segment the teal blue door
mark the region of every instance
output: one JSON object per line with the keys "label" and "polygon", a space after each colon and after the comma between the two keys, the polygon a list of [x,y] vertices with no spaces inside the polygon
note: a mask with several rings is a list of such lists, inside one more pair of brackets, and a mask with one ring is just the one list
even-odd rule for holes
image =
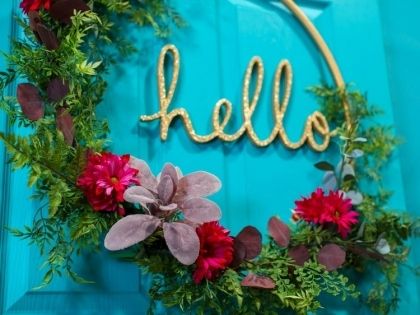
{"label": "teal blue door", "polygon": [[[188,23],[187,27],[175,30],[168,40],[157,39],[151,32],[130,30],[141,52],[114,70],[109,77],[109,89],[98,114],[109,119],[111,130],[112,150],[117,153],[130,153],[149,162],[156,173],[166,160],[180,166],[186,173],[197,170],[206,170],[217,175],[223,181],[223,188],[214,198],[222,208],[224,225],[235,234],[245,225],[251,224],[265,232],[269,216],[278,215],[288,222],[295,200],[315,189],[322,182],[322,175],[312,165],[335,151],[334,144],[327,153],[316,153],[307,147],[294,151],[287,150],[279,140],[265,148],[257,148],[246,136],[234,143],[226,143],[216,140],[208,144],[197,144],[189,138],[182,123],[178,120],[171,124],[167,141],[160,140],[158,122],[143,123],[138,120],[140,115],[158,112],[156,72],[158,54],[166,43],[176,44],[181,54],[180,80],[171,107],[177,108],[183,107],[188,111],[198,134],[208,134],[211,130],[211,116],[214,105],[221,98],[228,98],[233,104],[233,122],[229,128],[236,131],[241,125],[241,97],[243,75],[250,59],[254,56],[260,56],[264,62],[265,71],[263,88],[257,110],[253,117],[255,129],[265,139],[273,127],[271,108],[272,81],[277,64],[283,59],[289,59],[294,75],[292,95],[285,126],[291,139],[297,141],[300,136],[307,117],[319,107],[305,88],[323,81],[333,83],[332,77],[317,47],[302,26],[285,6],[276,1],[254,0],[178,0],[171,3]],[[0,282],[1,314],[145,314],[148,306],[147,289],[148,281],[135,266],[116,261],[106,251],[77,258],[77,272],[95,281],[93,285],[77,285],[66,279],[58,279],[50,286],[40,291],[30,290],[40,283],[43,273],[39,268],[41,261],[35,249],[1,231]],[[385,110],[384,122],[393,124],[393,118],[378,1],[354,0],[302,0],[297,2],[322,34],[333,52],[347,82],[356,82],[358,87],[369,92],[369,98]],[[0,179],[2,184],[0,225],[20,227],[31,222],[32,215],[39,205],[30,202],[25,173],[11,173],[7,166],[3,166]],[[401,314],[419,314],[418,283],[408,274],[403,280]],[[403,210],[405,206],[399,160],[395,158],[387,170],[387,184],[395,193],[390,206]],[[17,10],[18,0],[1,4],[1,50],[9,50],[9,37],[18,35],[10,15]],[[365,314],[369,313],[355,304],[335,304],[327,301],[325,314],[349,313]],[[0,116],[1,130],[7,129],[4,116]],[[1,146],[0,163],[4,165],[5,157]],[[162,309],[162,315],[170,312]]]}

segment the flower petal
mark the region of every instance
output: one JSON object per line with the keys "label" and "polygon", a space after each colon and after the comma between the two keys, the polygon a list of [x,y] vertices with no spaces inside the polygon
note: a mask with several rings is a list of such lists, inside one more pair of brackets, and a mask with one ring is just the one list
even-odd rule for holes
{"label": "flower petal", "polygon": [[159,219],[153,216],[140,214],[135,214],[124,217],[113,225],[107,234],[105,238],[104,244],[107,249],[112,251],[121,250],[131,246],[142,241],[151,235],[161,223]]}
{"label": "flower petal", "polygon": [[221,187],[221,183],[219,179],[215,176],[209,173],[200,171],[200,172],[191,173],[181,178],[178,183],[177,192],[173,200],[179,201],[196,197],[205,197],[210,195],[218,191]]}
{"label": "flower petal", "polygon": [[180,208],[183,212],[186,219],[195,223],[202,223],[215,221],[219,221],[221,217],[221,211],[218,205],[214,202],[207,199],[201,198],[193,198],[185,201],[180,205]]}
{"label": "flower petal", "polygon": [[147,204],[156,203],[157,201],[152,193],[145,188],[141,186],[133,186],[128,188],[127,188],[125,192],[124,193],[124,200],[131,203],[138,203],[143,207],[147,207]]}
{"label": "flower petal", "polygon": [[164,223],[163,226],[164,237],[167,245],[170,251],[175,258],[180,262],[185,265],[189,265],[193,264],[196,260],[199,254],[200,246],[200,242],[198,237],[194,228],[186,224],[177,222],[173,222],[171,223]]}

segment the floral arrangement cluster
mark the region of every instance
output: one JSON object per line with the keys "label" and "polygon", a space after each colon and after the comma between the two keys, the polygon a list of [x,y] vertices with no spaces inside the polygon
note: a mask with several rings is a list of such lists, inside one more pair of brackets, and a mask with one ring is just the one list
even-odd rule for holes
{"label": "floral arrangement cluster", "polygon": [[[136,263],[152,277],[150,314],[160,300],[166,307],[179,307],[182,311],[200,314],[274,314],[287,309],[303,314],[321,308],[320,296],[325,293],[336,296],[357,298],[379,314],[386,314],[398,308],[398,267],[407,261],[409,249],[404,243],[409,237],[418,235],[418,221],[402,214],[388,211],[385,207],[390,194],[380,186],[381,170],[398,141],[387,127],[365,124],[368,119],[378,114],[379,110],[369,105],[359,92],[319,86],[312,89],[329,121],[335,122],[335,138],[341,152],[338,165],[323,161],[314,165],[324,172],[324,182],[309,196],[302,197],[295,202],[291,226],[273,216],[267,224],[269,241],[263,244],[263,236],[255,227],[246,226],[235,237],[220,224],[221,210],[216,203],[207,198],[221,189],[220,180],[214,175],[201,171],[184,175],[180,169],[168,162],[156,177],[146,162],[129,155],[118,155],[108,151],[107,124],[96,117],[95,108],[101,101],[106,85],[104,75],[110,64],[135,51],[135,47],[118,32],[118,21],[125,19],[140,26],[152,26],[158,36],[167,36],[171,25],[183,26],[182,18],[162,0],[136,1],[104,0],[22,0],[20,7],[27,16],[20,21],[26,36],[23,40],[16,40],[12,52],[8,57],[10,68],[0,74],[1,107],[8,115],[10,124],[32,128],[29,135],[21,136],[11,133],[0,133],[0,138],[6,145],[14,168],[29,168],[29,185],[35,189],[34,197],[43,204],[34,215],[33,225],[22,230],[10,229],[12,234],[36,244],[46,259],[47,270],[40,288],[46,286],[56,277],[65,274],[78,283],[90,283],[72,270],[73,255],[104,247],[111,251],[118,251],[120,258]],[[367,293],[348,283],[348,275],[357,272],[363,274],[372,263],[383,273],[384,279],[374,283]],[[345,100],[351,105],[352,126],[346,126],[340,104]],[[29,81],[16,86],[16,97],[4,95],[5,91],[12,94],[16,77]],[[361,192],[364,183],[377,188],[375,192]]]}

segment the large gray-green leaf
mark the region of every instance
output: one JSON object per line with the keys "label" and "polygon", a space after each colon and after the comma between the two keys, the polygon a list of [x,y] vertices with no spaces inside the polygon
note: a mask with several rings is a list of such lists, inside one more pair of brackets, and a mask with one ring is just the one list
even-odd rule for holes
{"label": "large gray-green leaf", "polygon": [[107,234],[105,238],[104,244],[107,249],[112,251],[121,250],[127,248],[144,240],[152,234],[160,224],[160,220],[156,217],[148,215],[138,214],[133,215],[129,215],[116,222],[111,228]]}
{"label": "large gray-green leaf", "polygon": [[158,183],[155,177],[151,171],[147,163],[144,161],[131,156],[129,163],[130,167],[134,168],[138,170],[139,170],[137,177],[140,181],[140,185],[151,191],[155,193],[157,193],[157,187]]}
{"label": "large gray-green leaf", "polygon": [[206,172],[201,171],[199,172],[191,173],[181,178],[178,183],[177,192],[175,196],[175,201],[179,201],[196,197],[205,197],[210,195],[218,191],[221,187],[221,183],[219,179],[215,176],[211,174]]}
{"label": "large gray-green leaf", "polygon": [[180,208],[183,212],[186,219],[195,223],[202,223],[215,221],[219,221],[221,217],[221,211],[218,205],[214,202],[207,199],[201,198],[193,198],[185,201],[181,204]]}
{"label": "large gray-green leaf", "polygon": [[198,237],[194,228],[186,224],[177,222],[170,223],[164,223],[163,226],[164,237],[167,245],[170,251],[175,258],[180,262],[185,265],[190,265],[194,263],[198,257],[200,248],[200,242]]}
{"label": "large gray-green leaf", "polygon": [[149,204],[157,202],[156,198],[155,197],[150,191],[145,188],[141,186],[132,186],[127,189],[124,193],[124,200],[131,203],[138,203],[143,207],[147,208],[147,204]]}

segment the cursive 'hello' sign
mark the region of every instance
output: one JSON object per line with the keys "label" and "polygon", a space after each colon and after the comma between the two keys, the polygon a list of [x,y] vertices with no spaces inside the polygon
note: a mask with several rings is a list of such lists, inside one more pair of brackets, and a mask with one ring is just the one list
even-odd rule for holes
{"label": "cursive 'hello' sign", "polygon": [[[225,129],[232,116],[232,102],[222,97],[215,105],[212,116],[213,131],[206,135],[200,135],[196,133],[188,113],[185,108],[176,108],[168,111],[177,87],[180,68],[180,57],[178,49],[173,45],[167,45],[162,48],[159,58],[157,75],[159,99],[159,111],[151,115],[142,115],[139,120],[146,122],[160,119],[160,135],[162,140],[167,140],[170,124],[177,117],[181,118],[191,139],[199,143],[206,143],[216,139],[228,142],[236,141],[245,134],[249,137],[257,147],[266,147],[278,137],[288,149],[298,149],[306,143],[313,149],[320,152],[325,150],[328,146],[331,138],[329,125],[324,115],[317,111],[308,116],[300,140],[293,143],[288,136],[283,123],[289,103],[293,80],[291,64],[286,60],[281,60],[276,68],[272,90],[272,106],[275,123],[269,136],[264,139],[260,138],[253,127],[252,118],[259,101],[264,78],[264,68],[261,58],[255,57],[251,59],[244,75],[242,97],[242,113],[243,123],[237,131],[231,134],[226,133]],[[322,37],[302,11],[290,0],[281,1],[291,10],[306,29],[320,49],[331,71],[336,83],[340,87],[345,85],[335,60]],[[171,81],[167,92],[164,64],[169,55],[171,57],[173,69]],[[350,121],[348,103],[343,104],[347,123],[350,127]],[[250,91],[251,79],[255,73],[256,85],[250,98]],[[285,82],[283,92],[281,82]],[[318,134],[318,142],[314,135]]]}

